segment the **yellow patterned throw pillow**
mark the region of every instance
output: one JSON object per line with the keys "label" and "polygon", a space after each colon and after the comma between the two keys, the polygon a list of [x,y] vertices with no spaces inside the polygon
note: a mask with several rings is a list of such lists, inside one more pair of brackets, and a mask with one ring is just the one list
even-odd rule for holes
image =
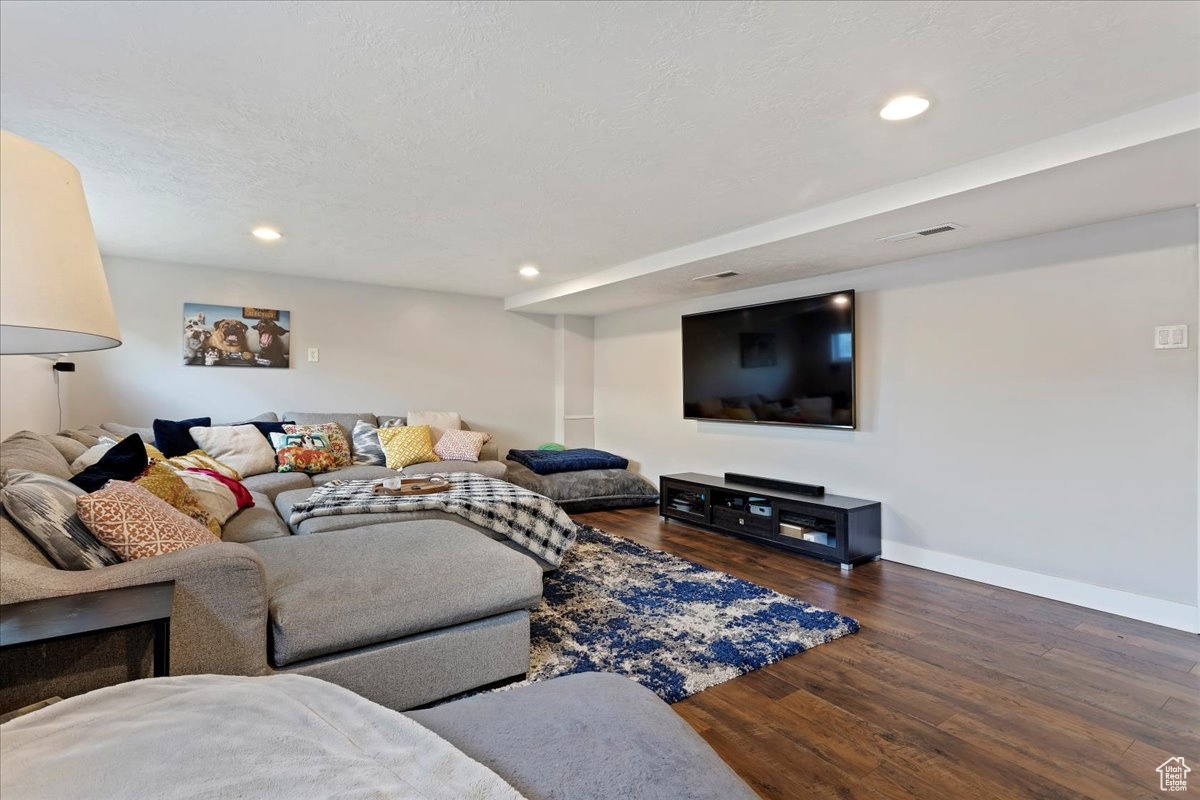
{"label": "yellow patterned throw pillow", "polygon": [[386,457],[386,468],[397,470],[415,464],[435,461],[439,458],[434,454],[429,425],[377,428],[378,435]]}
{"label": "yellow patterned throw pillow", "polygon": [[221,526],[204,508],[186,483],[170,467],[156,463],[151,465],[139,476],[133,482],[169,504],[170,506],[205,526],[216,535],[220,536]]}

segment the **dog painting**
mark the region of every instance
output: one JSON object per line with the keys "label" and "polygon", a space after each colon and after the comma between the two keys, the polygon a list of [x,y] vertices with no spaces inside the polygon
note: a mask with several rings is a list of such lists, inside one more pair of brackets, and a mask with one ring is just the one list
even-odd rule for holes
{"label": "dog painting", "polygon": [[196,366],[223,366],[288,368],[290,361],[290,312],[274,309],[222,306],[191,303],[184,303],[183,350],[184,365]]}

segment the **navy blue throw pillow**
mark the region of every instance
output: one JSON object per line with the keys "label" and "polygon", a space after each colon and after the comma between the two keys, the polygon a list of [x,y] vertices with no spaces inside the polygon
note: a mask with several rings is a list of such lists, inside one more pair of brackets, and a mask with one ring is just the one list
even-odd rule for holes
{"label": "navy blue throw pillow", "polygon": [[148,467],[148,459],[144,443],[138,434],[132,434],[116,444],[103,455],[98,462],[71,478],[70,482],[89,493],[98,491],[110,480],[130,481],[139,476]]}
{"label": "navy blue throw pillow", "polygon": [[283,425],[291,425],[296,424],[292,421],[281,421],[277,422],[257,421],[250,421],[242,424],[249,424],[255,426],[264,436],[270,442],[271,433],[285,433]]}
{"label": "navy blue throw pillow", "polygon": [[211,417],[202,417],[175,421],[157,419],[153,420],[153,430],[155,438],[155,447],[169,458],[183,455],[200,448],[188,431],[192,427],[211,427]]}

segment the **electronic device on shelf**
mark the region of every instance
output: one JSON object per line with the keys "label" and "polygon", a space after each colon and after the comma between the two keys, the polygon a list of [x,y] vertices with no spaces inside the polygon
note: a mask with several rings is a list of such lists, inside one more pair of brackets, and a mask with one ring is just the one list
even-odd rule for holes
{"label": "electronic device on shelf", "polygon": [[823,486],[743,474],[726,472],[724,478],[726,482],[760,487],[819,497],[825,494],[825,487]]}

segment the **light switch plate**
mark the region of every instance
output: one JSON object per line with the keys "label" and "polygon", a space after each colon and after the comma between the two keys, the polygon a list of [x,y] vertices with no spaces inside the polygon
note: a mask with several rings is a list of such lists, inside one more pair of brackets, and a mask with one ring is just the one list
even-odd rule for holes
{"label": "light switch plate", "polygon": [[319,352],[318,348],[314,347],[307,348],[307,358],[309,362],[319,362]]}
{"label": "light switch plate", "polygon": [[1155,349],[1186,349],[1188,345],[1188,325],[1172,325],[1170,326],[1159,326],[1155,328],[1155,334],[1154,343]]}

